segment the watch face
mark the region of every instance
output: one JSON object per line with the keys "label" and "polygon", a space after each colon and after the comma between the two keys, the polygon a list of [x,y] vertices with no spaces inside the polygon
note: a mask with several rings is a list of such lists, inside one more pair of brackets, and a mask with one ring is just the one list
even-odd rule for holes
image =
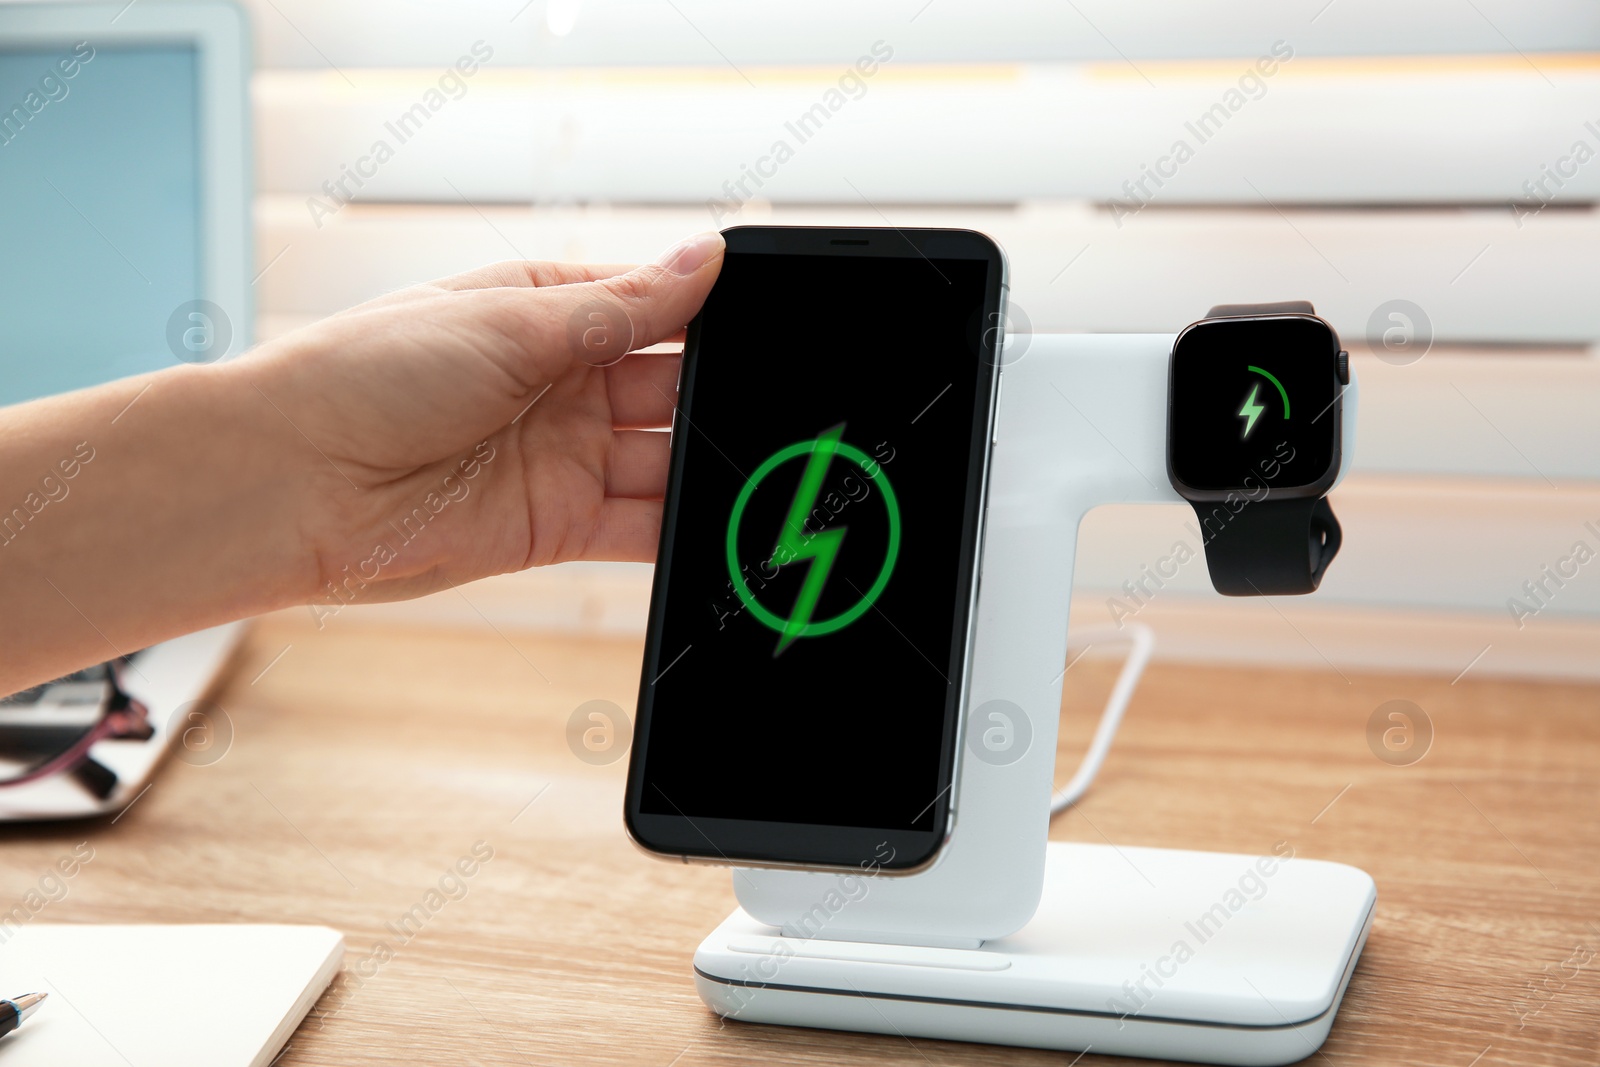
{"label": "watch face", "polygon": [[1181,334],[1173,352],[1169,402],[1169,460],[1173,477],[1186,489],[1202,492],[1303,489],[1328,477],[1335,461],[1338,425],[1334,407],[1338,392],[1337,339],[1329,325],[1314,317],[1282,317],[1199,322]]}

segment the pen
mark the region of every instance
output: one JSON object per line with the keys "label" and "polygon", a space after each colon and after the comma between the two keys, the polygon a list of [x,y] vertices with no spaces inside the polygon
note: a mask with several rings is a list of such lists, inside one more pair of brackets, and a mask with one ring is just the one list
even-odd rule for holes
{"label": "pen", "polygon": [[0,1037],[10,1033],[35,1012],[47,995],[43,993],[32,993],[10,999],[0,999]]}

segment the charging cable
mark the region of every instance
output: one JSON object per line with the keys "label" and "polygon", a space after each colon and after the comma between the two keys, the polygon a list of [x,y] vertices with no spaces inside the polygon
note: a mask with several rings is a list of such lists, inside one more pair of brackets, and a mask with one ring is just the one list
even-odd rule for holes
{"label": "charging cable", "polygon": [[[1118,628],[1095,628],[1072,633],[1069,645],[1082,641],[1087,643],[1077,658],[1081,658],[1095,644],[1130,642],[1131,647],[1102,713],[1094,736],[1086,753],[1069,781],[1053,795],[1050,813],[1054,817],[1081,799],[1098,773],[1110,749],[1132,695],[1151,657],[1155,642],[1153,631],[1143,623],[1129,622]],[[1068,662],[1067,669],[1076,662],[1075,658]]]}

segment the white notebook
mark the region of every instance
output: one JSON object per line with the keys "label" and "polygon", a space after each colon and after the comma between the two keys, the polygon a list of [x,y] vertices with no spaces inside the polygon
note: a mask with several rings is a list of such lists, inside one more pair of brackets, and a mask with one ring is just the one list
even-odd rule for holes
{"label": "white notebook", "polygon": [[49,997],[14,1033],[0,1038],[0,1065],[12,1067],[267,1067],[340,969],[343,958],[343,935],[327,927],[279,925],[79,925],[37,924],[13,929],[0,946],[0,998],[44,991]]}

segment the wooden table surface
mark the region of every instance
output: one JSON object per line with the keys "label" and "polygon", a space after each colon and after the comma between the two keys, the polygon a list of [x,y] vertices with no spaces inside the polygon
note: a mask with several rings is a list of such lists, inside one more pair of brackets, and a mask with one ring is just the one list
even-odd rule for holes
{"label": "wooden table surface", "polygon": [[[602,698],[631,709],[641,652],[638,640],[393,628],[335,619],[320,633],[298,613],[259,622],[216,698],[232,731],[204,754],[170,761],[145,795],[117,820],[4,830],[0,912],[25,895],[54,861],[87,839],[95,855],[33,922],[322,922],[347,933],[346,971],[291,1042],[280,1065],[457,1064],[1070,1064],[1067,1054],[721,1022],[701,1005],[689,979],[692,950],[735,904],[726,871],[650,860],[627,842],[619,819],[626,759],[591,766],[567,747],[567,719],[582,702]],[[1261,853],[1287,839],[1299,855],[1352,863],[1372,873],[1380,892],[1374,928],[1320,1062],[1474,1066],[1600,1063],[1600,687],[1473,679],[1157,666],[1149,670],[1099,782],[1052,830],[1058,839]],[[1368,721],[1383,702],[1413,700],[1430,718],[1435,736],[1425,758],[1404,767],[1383,761],[1368,743]],[[1088,657],[1067,672],[1062,769],[1083,750],[1116,665]],[[447,874],[473,852],[486,859],[469,879]]]}

